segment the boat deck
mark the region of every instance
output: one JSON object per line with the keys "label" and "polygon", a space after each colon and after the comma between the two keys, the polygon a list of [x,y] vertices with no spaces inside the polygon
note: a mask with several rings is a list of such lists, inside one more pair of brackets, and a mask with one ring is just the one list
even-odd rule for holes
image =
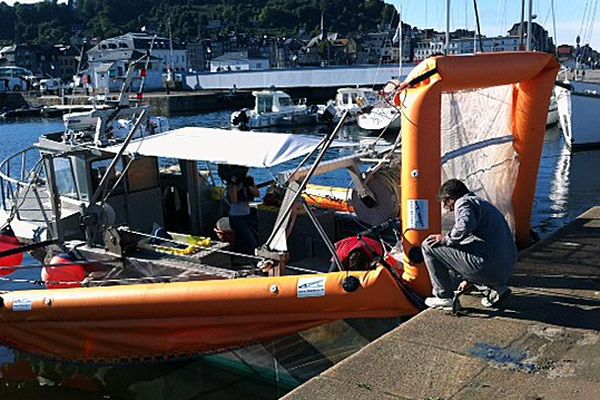
{"label": "boat deck", "polygon": [[425,311],[342,362],[288,394],[285,399],[523,399],[600,399],[600,207],[594,207],[548,239],[539,243],[521,254],[516,274],[512,280],[513,295],[507,301],[503,310],[486,310],[479,303],[479,298],[464,296],[462,303],[468,312],[466,316],[458,317],[439,310]]}

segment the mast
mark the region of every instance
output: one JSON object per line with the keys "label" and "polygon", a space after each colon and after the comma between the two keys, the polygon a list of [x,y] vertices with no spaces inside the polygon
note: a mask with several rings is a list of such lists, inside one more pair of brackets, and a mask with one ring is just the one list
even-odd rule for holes
{"label": "mast", "polygon": [[528,9],[528,16],[527,35],[526,50],[531,52],[531,43],[532,23],[532,4],[533,0],[529,0]]}
{"label": "mast", "polygon": [[167,71],[167,80],[169,81],[173,80],[173,55],[172,34],[170,16],[168,19],[169,40],[169,50],[170,48],[169,57],[169,65]]}
{"label": "mast", "polygon": [[521,0],[521,18],[519,28],[519,49],[520,51],[524,50],[524,42],[523,44],[524,38],[524,32],[525,4],[525,0]]}
{"label": "mast", "polygon": [[451,0],[446,0],[446,25],[445,46],[445,54],[448,55],[450,47],[450,4]]}
{"label": "mast", "polygon": [[401,80],[402,73],[403,57],[403,44],[402,21],[402,8],[400,7],[398,14],[399,20],[396,32],[392,41],[392,46],[397,39],[398,41],[399,58],[398,67],[398,79]]}
{"label": "mast", "polygon": [[475,40],[474,44],[475,48],[474,49],[474,53],[478,52],[477,51],[477,46],[479,43],[479,48],[480,52],[483,52],[483,47],[480,23],[478,11],[477,0],[473,0],[474,5],[474,9],[476,24]]}

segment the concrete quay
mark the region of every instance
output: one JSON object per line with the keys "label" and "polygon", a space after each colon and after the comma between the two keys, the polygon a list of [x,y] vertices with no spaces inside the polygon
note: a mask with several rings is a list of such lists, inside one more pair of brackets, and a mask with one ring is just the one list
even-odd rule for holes
{"label": "concrete quay", "polygon": [[[254,99],[250,91],[244,91],[240,90],[235,92],[223,91],[213,91],[204,90],[200,91],[188,92],[173,91],[168,94],[164,92],[151,92],[143,94],[142,104],[151,106],[154,114],[169,116],[175,114],[193,114],[223,110],[233,109],[239,109],[245,107],[252,107],[254,103]],[[43,96],[29,99],[30,103],[43,106],[80,105],[91,105],[90,96],[82,95],[67,95],[64,99],[58,96]],[[110,93],[113,98],[117,97],[118,93]]]}
{"label": "concrete quay", "polygon": [[438,400],[463,399],[600,399],[600,207],[594,207],[547,239],[521,253],[516,273],[511,282],[513,293],[501,310],[489,310],[481,306],[477,297],[463,296],[462,303],[467,315],[458,317],[441,310],[427,310],[340,363],[286,395],[283,399],[417,399]]}

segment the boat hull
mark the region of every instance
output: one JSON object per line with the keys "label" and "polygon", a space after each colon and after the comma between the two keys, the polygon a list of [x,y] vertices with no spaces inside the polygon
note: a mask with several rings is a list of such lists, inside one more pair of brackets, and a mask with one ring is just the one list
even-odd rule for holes
{"label": "boat hull", "polygon": [[573,82],[574,90],[572,91],[562,87],[556,87],[555,92],[558,108],[560,126],[567,145],[572,148],[583,148],[596,147],[600,146],[600,126],[597,122],[597,117],[600,112],[600,85]]}
{"label": "boat hull", "polygon": [[401,126],[401,117],[400,113],[391,108],[374,108],[370,113],[357,115],[357,123],[360,128],[368,131],[379,132],[385,129],[388,131],[398,131]]}

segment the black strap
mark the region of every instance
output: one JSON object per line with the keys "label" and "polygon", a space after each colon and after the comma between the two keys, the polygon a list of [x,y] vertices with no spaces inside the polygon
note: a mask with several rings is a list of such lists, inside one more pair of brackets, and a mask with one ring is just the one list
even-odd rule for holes
{"label": "black strap", "polygon": [[429,70],[422,74],[414,78],[408,82],[408,85],[412,87],[417,85],[422,82],[434,75],[438,73],[438,72],[437,68],[432,68],[434,69]]}
{"label": "black strap", "polygon": [[0,258],[1,258],[24,252],[26,252],[50,245],[59,243],[59,241],[55,239],[40,242],[36,242],[8,250],[0,252]]}

